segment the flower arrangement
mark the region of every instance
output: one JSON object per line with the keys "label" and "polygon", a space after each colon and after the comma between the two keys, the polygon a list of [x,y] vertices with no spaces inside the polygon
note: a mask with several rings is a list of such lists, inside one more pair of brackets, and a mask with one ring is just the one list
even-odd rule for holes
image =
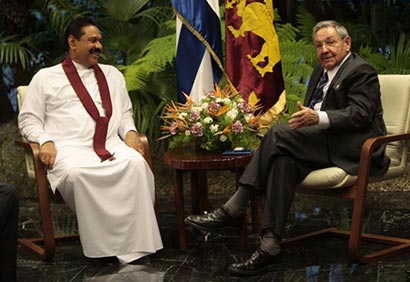
{"label": "flower arrangement", "polygon": [[241,147],[251,149],[257,147],[260,140],[258,136],[258,115],[254,115],[258,109],[257,102],[253,105],[249,104],[243,99],[239,93],[234,93],[228,86],[222,90],[216,85],[215,89],[207,93],[198,104],[193,103],[189,96],[185,95],[187,101],[185,104],[177,103],[172,103],[166,106],[163,114],[160,118],[165,122],[162,127],[163,135],[159,140],[172,137],[169,147],[172,148],[189,144],[196,144],[200,143],[200,147],[209,151],[221,151],[237,147]]}

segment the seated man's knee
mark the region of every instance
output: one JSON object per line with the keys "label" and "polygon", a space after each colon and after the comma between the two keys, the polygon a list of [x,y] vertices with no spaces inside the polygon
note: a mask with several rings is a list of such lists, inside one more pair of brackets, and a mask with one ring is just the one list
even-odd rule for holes
{"label": "seated man's knee", "polygon": [[73,183],[80,177],[81,173],[81,172],[80,168],[76,167],[75,167],[67,170],[66,178],[68,183]]}

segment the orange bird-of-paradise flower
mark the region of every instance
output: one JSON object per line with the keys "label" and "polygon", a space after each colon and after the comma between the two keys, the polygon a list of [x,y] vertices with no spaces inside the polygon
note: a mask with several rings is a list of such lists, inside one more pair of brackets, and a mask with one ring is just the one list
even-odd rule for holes
{"label": "orange bird-of-paradise flower", "polygon": [[228,105],[225,105],[218,110],[217,116],[220,116],[224,114],[229,110],[230,106],[231,105],[226,104]]}
{"label": "orange bird-of-paradise flower", "polygon": [[225,134],[229,134],[231,131],[232,124],[230,124],[226,126],[222,131],[217,131],[219,132],[214,133],[215,136]]}

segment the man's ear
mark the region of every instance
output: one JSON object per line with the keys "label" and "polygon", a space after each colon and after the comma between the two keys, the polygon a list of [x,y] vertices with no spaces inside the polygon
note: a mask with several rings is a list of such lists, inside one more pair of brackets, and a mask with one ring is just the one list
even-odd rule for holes
{"label": "man's ear", "polygon": [[352,40],[350,36],[346,36],[344,40],[347,48],[346,47],[347,51],[350,51],[351,45]]}
{"label": "man's ear", "polygon": [[69,35],[67,39],[68,45],[70,49],[75,49],[76,47],[76,43],[77,39],[72,35]]}

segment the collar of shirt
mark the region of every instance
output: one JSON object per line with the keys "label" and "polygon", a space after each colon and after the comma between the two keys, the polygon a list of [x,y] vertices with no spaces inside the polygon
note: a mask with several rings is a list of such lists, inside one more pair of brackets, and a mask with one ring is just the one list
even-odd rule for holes
{"label": "collar of shirt", "polygon": [[78,71],[82,70],[86,70],[91,69],[81,64],[76,62],[73,60],[72,61],[74,65],[77,70]]}
{"label": "collar of shirt", "polygon": [[94,78],[94,69],[92,68],[87,68],[87,67],[72,60],[73,63],[80,77],[83,81],[83,83],[86,83],[85,79],[86,80],[91,77]]}
{"label": "collar of shirt", "polygon": [[345,62],[347,59],[351,54],[350,52],[343,60],[340,64],[331,70],[329,70],[327,71],[329,80],[328,81],[326,85],[324,87],[324,95],[326,95],[328,88],[336,74],[340,68]]}

